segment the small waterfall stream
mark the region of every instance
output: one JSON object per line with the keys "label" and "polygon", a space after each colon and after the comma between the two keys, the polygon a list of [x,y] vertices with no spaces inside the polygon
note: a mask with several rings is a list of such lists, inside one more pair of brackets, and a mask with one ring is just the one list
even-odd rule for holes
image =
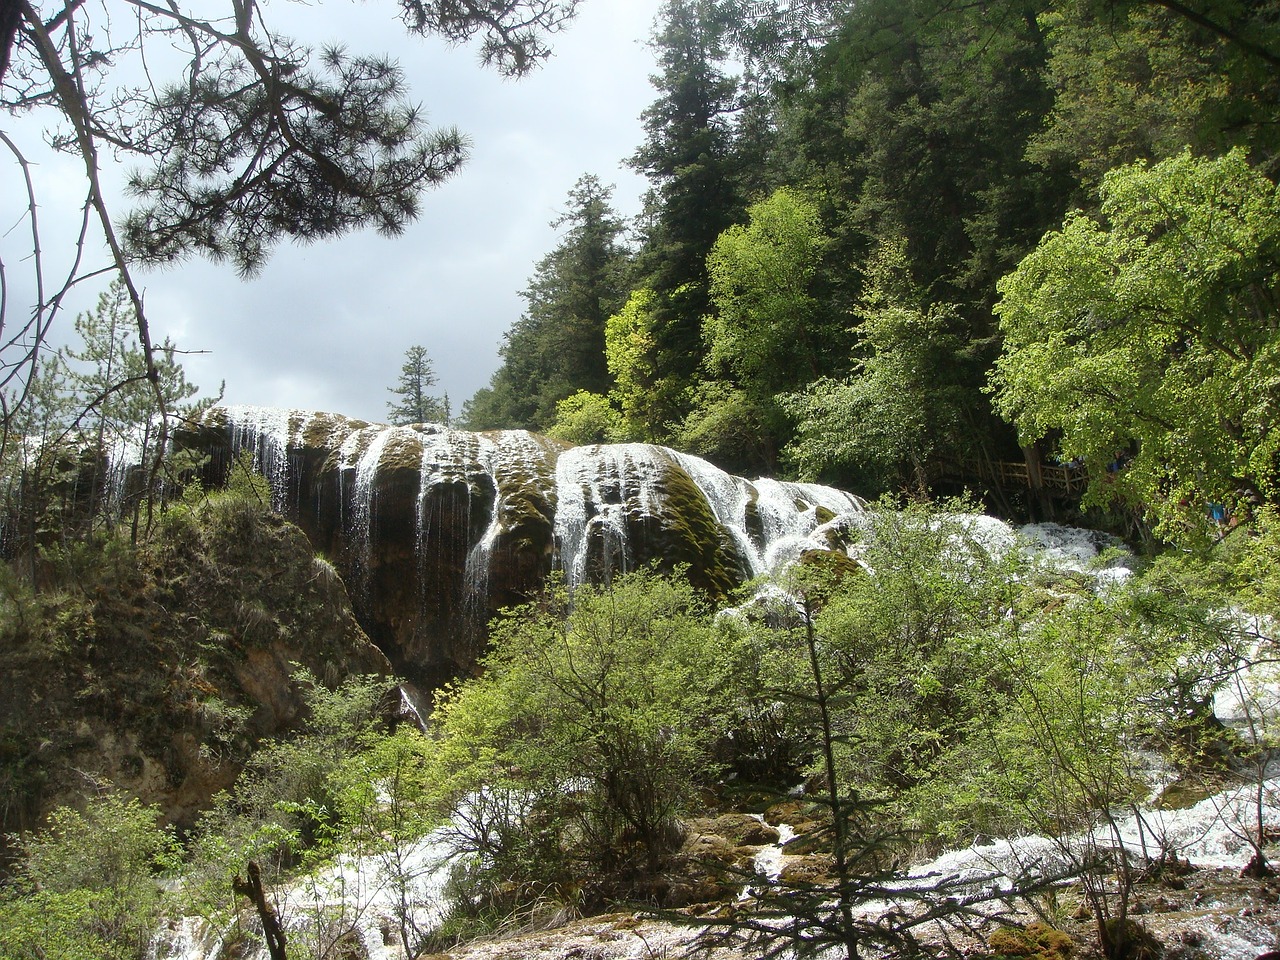
{"label": "small waterfall stream", "polygon": [[627,514],[655,515],[660,507],[656,483],[662,467],[662,449],[644,444],[618,444],[573,448],[561,454],[556,463],[555,563],[564,573],[567,584],[572,588],[588,580],[589,542],[594,536],[600,544],[602,574],[606,578],[613,573],[624,573],[634,568]]}

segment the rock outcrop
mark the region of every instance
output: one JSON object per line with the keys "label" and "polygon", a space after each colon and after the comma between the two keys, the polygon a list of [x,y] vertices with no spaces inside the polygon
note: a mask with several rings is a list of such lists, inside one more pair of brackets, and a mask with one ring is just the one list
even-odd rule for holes
{"label": "rock outcrop", "polygon": [[468,669],[483,648],[486,624],[496,611],[530,598],[555,571],[573,585],[654,563],[669,569],[685,566],[693,583],[717,599],[751,578],[809,549],[826,549],[833,520],[859,512],[858,498],[818,485],[735,478],[696,458],[648,444],[571,447],[525,431],[463,432],[436,425],[386,426],[323,413],[232,407],[214,410],[200,429],[181,436],[180,442],[209,454],[206,481],[220,484],[237,465],[260,469],[270,482],[275,507],[305,530],[316,549],[332,560],[346,578],[361,625],[404,675],[430,684]]}
{"label": "rock outcrop", "polygon": [[257,505],[226,501],[172,511],[156,535],[135,547],[120,545],[104,553],[64,589],[25,601],[31,608],[8,620],[0,655],[0,829],[31,829],[44,811],[106,783],[161,808],[168,820],[188,828],[213,795],[232,784],[257,743],[287,735],[304,715],[307,680],[300,677],[299,667],[327,685],[353,674],[391,674],[391,665],[358,626],[337,570],[317,557],[299,528]]}

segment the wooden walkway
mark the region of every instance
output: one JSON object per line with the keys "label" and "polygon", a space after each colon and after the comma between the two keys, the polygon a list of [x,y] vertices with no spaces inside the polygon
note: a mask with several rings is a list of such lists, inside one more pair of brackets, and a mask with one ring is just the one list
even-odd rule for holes
{"label": "wooden walkway", "polygon": [[979,477],[993,481],[1004,489],[1021,486],[1031,489],[1041,489],[1066,497],[1079,497],[1084,493],[1088,483],[1088,474],[1084,467],[1037,463],[1034,467],[1026,462],[1000,461],[982,462],[975,460],[961,462],[957,461],[945,461],[940,465],[943,475],[966,477]]}

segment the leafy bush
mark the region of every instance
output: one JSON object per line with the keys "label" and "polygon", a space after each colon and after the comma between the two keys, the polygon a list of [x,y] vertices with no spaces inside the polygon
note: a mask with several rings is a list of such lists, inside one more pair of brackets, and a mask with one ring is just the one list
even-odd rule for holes
{"label": "leafy bush", "polygon": [[177,865],[177,846],[170,832],[159,826],[159,811],[112,794],[90,802],[83,812],[64,807],[53,811],[44,830],[21,837],[17,844],[21,856],[11,880],[0,890],[0,956],[21,960],[58,956],[73,960],[141,960],[146,957],[150,937],[170,902],[158,879]]}
{"label": "leafy bush", "polygon": [[620,577],[607,587],[582,586],[572,595],[555,586],[541,601],[509,612],[493,629],[493,647],[482,676],[448,692],[439,708],[441,781],[459,816],[458,844],[476,868],[465,883],[473,900],[485,900],[483,891],[518,891],[515,900],[598,898],[607,890],[617,893],[658,868],[679,837],[677,815],[689,807],[710,766],[711,748],[717,733],[708,680],[718,658],[709,616],[686,583],[645,572]]}

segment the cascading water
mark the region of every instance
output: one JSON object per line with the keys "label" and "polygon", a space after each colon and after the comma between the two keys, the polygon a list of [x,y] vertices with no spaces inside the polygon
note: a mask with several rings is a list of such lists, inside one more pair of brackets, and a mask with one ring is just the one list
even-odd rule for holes
{"label": "cascading water", "polygon": [[[782,565],[796,559],[804,549],[826,548],[827,544],[815,541],[812,535],[823,523],[818,511],[825,510],[835,517],[862,512],[862,501],[849,493],[820,485],[762,479],[751,482],[728,474],[704,460],[687,454],[672,453],[672,457],[686,471],[706,497],[719,523],[727,530],[750,565],[752,576],[775,571]],[[754,509],[757,531],[752,534],[749,514]]]}
{"label": "cascading water", "polygon": [[486,615],[490,573],[494,551],[504,530],[504,513],[509,506],[513,488],[530,493],[548,502],[555,503],[555,486],[546,482],[539,484],[536,478],[546,475],[549,447],[528,432],[511,430],[478,436],[477,461],[492,482],[495,494],[488,526],[468,554],[465,572],[466,593],[469,617],[475,620]]}
{"label": "cascading water", "polygon": [[605,580],[613,574],[626,572],[633,566],[627,516],[632,509],[644,516],[658,513],[659,499],[656,484],[663,470],[670,466],[670,458],[661,448],[643,444],[623,444],[573,448],[562,453],[556,463],[556,504],[554,538],[557,568],[563,571],[570,589],[587,580],[591,540],[599,543],[601,575]]}
{"label": "cascading water", "polygon": [[717,520],[730,534],[741,555],[748,560],[753,578],[765,570],[761,544],[751,537],[748,531],[748,509],[758,496],[755,486],[741,478],[730,475],[704,460],[687,454],[675,453],[674,458],[706,496]]}
{"label": "cascading water", "polygon": [[755,482],[758,498],[756,508],[761,527],[764,546],[764,569],[773,571],[798,558],[805,549],[824,549],[828,545],[813,539],[811,535],[824,522],[820,512],[824,510],[832,517],[862,512],[862,502],[852,495],[832,488],[810,483],[783,482],[771,479],[762,479]]}
{"label": "cascading water", "polygon": [[807,549],[830,548],[822,524],[857,515],[861,504],[855,497],[821,486],[736,478],[700,459],[648,444],[623,444],[570,448],[526,431],[475,433],[434,426],[388,426],[324,414],[234,406],[209,418],[223,429],[232,457],[246,450],[271,485],[273,505],[294,520],[342,568],[361,622],[400,669],[441,677],[473,661],[495,608],[519,603],[536,591],[549,571],[561,570],[569,587],[628,571],[643,562],[687,563],[706,589],[726,593],[745,578],[769,572]]}
{"label": "cascading water", "polygon": [[290,496],[292,473],[290,461],[291,452],[301,445],[301,439],[305,434],[312,414],[275,408],[245,406],[225,407],[231,434],[230,440],[233,457],[247,451],[251,456],[251,466],[266,478],[271,490],[273,509],[282,512],[297,505]]}
{"label": "cascading water", "polygon": [[[319,414],[255,407],[225,407],[232,453],[250,451],[253,465],[268,479],[275,508],[296,515],[303,492],[295,475],[298,452],[305,444],[331,446],[336,460],[339,521],[346,538],[354,589],[367,595],[378,508],[374,498],[378,473],[390,445],[420,445],[420,479],[415,507],[419,574],[438,568],[429,559],[439,542],[466,543],[463,575],[465,604],[483,612],[494,548],[504,531],[504,509],[531,486],[554,510],[554,563],[572,587],[592,576],[626,571],[634,565],[635,522],[659,515],[664,505],[663,480],[672,470],[686,473],[754,577],[777,568],[806,549],[823,546],[812,535],[827,517],[859,513],[862,504],[856,497],[828,487],[763,479],[753,482],[730,475],[700,458],[645,444],[602,445],[557,451],[546,441],[522,430],[482,434],[369,424],[332,416],[326,428]],[[486,477],[493,489],[488,524],[478,536],[471,533],[470,498],[440,496],[444,483],[462,484]],[[554,459],[554,476],[546,475]]]}
{"label": "cascading water", "polygon": [[344,478],[351,472],[353,480],[344,505],[344,524],[355,547],[351,552],[357,588],[367,600],[374,547],[372,532],[375,520],[374,483],[385,450],[395,435],[396,428],[367,428],[351,435],[339,452],[339,475]]}

